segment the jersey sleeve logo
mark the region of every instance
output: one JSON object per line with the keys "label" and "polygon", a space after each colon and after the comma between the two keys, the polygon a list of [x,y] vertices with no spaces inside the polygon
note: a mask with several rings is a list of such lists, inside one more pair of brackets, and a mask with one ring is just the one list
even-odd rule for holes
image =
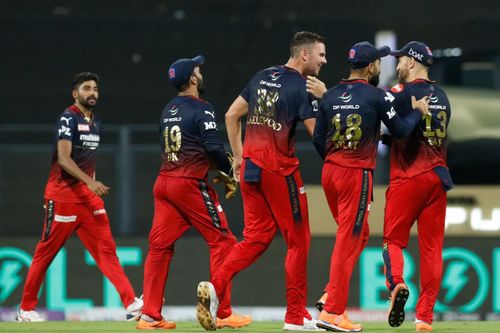
{"label": "jersey sleeve logo", "polygon": [[388,92],[386,92],[386,97],[385,95],[384,100],[389,102],[392,103],[395,99],[395,97],[391,94]]}
{"label": "jersey sleeve logo", "polygon": [[216,123],[214,122],[204,122],[205,128],[205,130],[216,130],[217,128]]}
{"label": "jersey sleeve logo", "polygon": [[396,112],[394,108],[395,107],[390,107],[392,108],[388,111],[386,113],[388,117],[388,119],[392,119],[396,114]]}
{"label": "jersey sleeve logo", "polygon": [[215,119],[215,112],[211,112],[207,110],[205,110],[204,113],[209,115],[213,118]]}
{"label": "jersey sleeve logo", "polygon": [[389,90],[395,93],[399,93],[403,91],[404,89],[404,85],[402,84],[398,84],[394,86]]}
{"label": "jersey sleeve logo", "polygon": [[61,117],[61,122],[65,121],[63,122],[65,122],[68,127],[69,125],[69,123],[72,118],[68,117],[69,118],[65,117]]}
{"label": "jersey sleeve logo", "polygon": [[72,119],[71,117],[62,117],[62,115],[60,119],[61,125],[61,126],[58,130],[58,135],[60,136],[62,135],[70,137],[72,136],[71,129],[69,126],[69,124]]}
{"label": "jersey sleeve logo", "polygon": [[311,103],[311,104],[313,108],[313,112],[318,112],[319,109],[319,105],[318,100],[313,100]]}

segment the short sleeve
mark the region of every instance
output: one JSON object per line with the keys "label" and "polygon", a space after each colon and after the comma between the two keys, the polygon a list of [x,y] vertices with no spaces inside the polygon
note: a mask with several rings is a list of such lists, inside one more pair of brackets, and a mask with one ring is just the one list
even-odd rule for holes
{"label": "short sleeve", "polygon": [[198,114],[198,123],[201,135],[203,136],[205,132],[210,131],[217,131],[217,125],[215,111],[214,107],[210,104],[208,103],[203,106],[203,107]]}
{"label": "short sleeve", "polygon": [[247,103],[249,102],[251,95],[250,96],[251,88],[251,82],[249,82],[241,92],[240,95]]}
{"label": "short sleeve", "polygon": [[314,97],[305,90],[305,86],[304,85],[304,90],[301,94],[301,104],[299,108],[299,113],[298,115],[301,120],[303,120],[311,118],[316,118],[318,113],[319,107],[319,100]]}
{"label": "short sleeve", "polygon": [[73,115],[69,113],[63,113],[59,118],[57,122],[56,129],[57,127],[57,136],[58,140],[64,139],[67,140],[72,141],[77,127],[77,121],[74,115]]}

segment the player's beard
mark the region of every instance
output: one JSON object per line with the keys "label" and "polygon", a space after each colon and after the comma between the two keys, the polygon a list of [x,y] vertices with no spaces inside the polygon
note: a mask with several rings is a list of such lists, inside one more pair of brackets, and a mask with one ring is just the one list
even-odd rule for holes
{"label": "player's beard", "polygon": [[97,104],[98,99],[94,96],[90,96],[86,98],[84,98],[80,96],[78,96],[78,103],[88,109],[93,109]]}
{"label": "player's beard", "polygon": [[406,69],[399,69],[398,72],[398,79],[399,83],[403,84],[406,83],[406,80],[408,76],[408,70]]}
{"label": "player's beard", "polygon": [[378,73],[377,74],[372,76],[369,80],[369,84],[371,84],[373,86],[377,87],[380,81],[380,72]]}
{"label": "player's beard", "polygon": [[196,77],[197,83],[198,81],[197,88],[198,94],[201,96],[206,91],[206,87],[202,78],[200,78]]}

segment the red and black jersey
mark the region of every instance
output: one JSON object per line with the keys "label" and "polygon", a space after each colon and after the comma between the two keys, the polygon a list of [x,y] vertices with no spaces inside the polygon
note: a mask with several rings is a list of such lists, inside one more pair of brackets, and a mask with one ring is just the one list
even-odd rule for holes
{"label": "red and black jersey", "polygon": [[53,156],[51,169],[48,181],[45,190],[45,198],[65,202],[83,202],[91,200],[96,196],[83,181],[79,180],[68,173],[58,164],[58,157],[57,142],[60,140],[68,140],[72,142],[72,146],[71,157],[81,170],[91,177],[95,176],[96,156],[96,152],[100,142],[101,124],[95,115],[90,119],[86,118],[76,105],[72,105],[65,110],[60,116],[57,122],[57,127],[55,135],[55,150]]}
{"label": "red and black jersey", "polygon": [[286,176],[291,174],[299,167],[299,162],[295,155],[295,132],[298,121],[316,117],[319,102],[306,92],[306,78],[294,69],[284,66],[275,66],[259,72],[253,77],[241,93],[242,97],[249,103],[245,135],[243,147],[243,158],[249,158],[258,166],[273,173]]}
{"label": "red and black jersey", "polygon": [[313,138],[314,143],[317,150],[325,161],[344,167],[371,169],[375,169],[375,160],[380,134],[381,121],[398,137],[409,135],[419,120],[421,112],[411,109],[404,119],[400,118],[397,114],[392,103],[394,98],[378,88],[371,85],[365,80],[343,80],[324,95],[321,102]]}
{"label": "red and black jersey", "polygon": [[223,144],[218,135],[214,107],[205,100],[191,96],[175,96],[165,107],[162,113],[160,123],[160,135],[162,155],[162,162],[160,173],[168,176],[194,178],[201,180],[205,179],[212,161],[217,165],[218,169],[230,175],[231,166],[226,155]]}
{"label": "red and black jersey", "polygon": [[424,173],[437,167],[446,167],[447,155],[446,151],[447,135],[447,129],[451,115],[451,110],[450,103],[445,92],[440,88],[430,81],[419,79],[403,85],[399,84],[393,87],[388,93],[394,97],[394,101],[395,107],[401,116],[405,116],[411,109],[411,96],[415,96],[417,100],[425,96],[429,96],[429,113],[424,117],[420,121],[409,137],[401,139],[396,139],[392,140],[390,163],[390,182],[394,184],[402,182],[417,175]]}

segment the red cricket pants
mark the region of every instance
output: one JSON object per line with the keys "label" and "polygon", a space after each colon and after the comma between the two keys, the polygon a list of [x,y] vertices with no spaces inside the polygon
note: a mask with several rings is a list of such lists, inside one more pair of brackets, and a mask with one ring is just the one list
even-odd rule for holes
{"label": "red cricket pants", "polygon": [[329,313],[340,314],[344,313],[347,305],[351,276],[356,263],[369,238],[369,231],[368,218],[369,206],[372,200],[372,170],[340,167],[327,162],[323,166],[322,183],[329,206],[338,227],[335,244],[331,257],[329,282],[326,288],[328,296],[324,309]]}
{"label": "red cricket pants", "polygon": [[310,235],[307,200],[301,177],[298,169],[291,176],[282,176],[274,174],[262,169],[260,182],[246,183],[244,179],[246,160],[242,164],[240,184],[244,205],[244,221],[245,225],[243,233],[244,240],[235,245],[228,255],[223,265],[211,280],[219,298],[223,296],[228,284],[237,273],[248,267],[262,255],[270,244],[279,227],[287,245],[287,253],[285,261],[287,310],[285,318],[286,323],[303,325],[303,317],[312,318],[305,308],[307,291],[307,260],[310,242]]}
{"label": "red cricket pants", "polygon": [[[189,178],[171,177],[159,174],[154,186],[154,210],[153,224],[149,236],[149,251],[145,262],[144,283],[144,304],[143,313],[156,320],[161,320],[162,301],[169,270],[169,266],[174,253],[175,242],[192,226],[200,233],[208,245],[210,254],[210,276],[214,275],[221,265],[230,249],[236,244],[236,239],[229,229],[227,220],[221,206],[216,192],[203,181]],[[230,301],[231,295],[231,284],[229,283],[226,290],[225,298],[221,300],[217,317],[226,319],[232,312]]]}
{"label": "red cricket pants", "polygon": [[134,301],[135,293],[116,255],[116,246],[112,236],[108,217],[104,207],[104,201],[97,196],[90,201],[81,203],[69,203],[50,200],[45,201],[46,212],[42,238],[37,244],[30,268],[26,279],[20,308],[27,311],[34,309],[38,302],[38,293],[48,268],[53,259],[74,231],[95,260],[99,269],[111,282],[119,293],[122,303],[126,307]]}
{"label": "red cricket pants", "polygon": [[432,169],[427,172],[414,177],[403,183],[389,186],[386,193],[386,201],[384,225],[384,243],[383,254],[388,288],[392,289],[399,283],[404,283],[403,276],[404,263],[402,250],[407,247],[411,228],[417,219],[420,260],[420,294],[416,309],[416,318],[432,324],[433,317],[433,309],[438,296],[441,280],[443,262],[442,257],[446,208],[446,193],[439,178]]}

